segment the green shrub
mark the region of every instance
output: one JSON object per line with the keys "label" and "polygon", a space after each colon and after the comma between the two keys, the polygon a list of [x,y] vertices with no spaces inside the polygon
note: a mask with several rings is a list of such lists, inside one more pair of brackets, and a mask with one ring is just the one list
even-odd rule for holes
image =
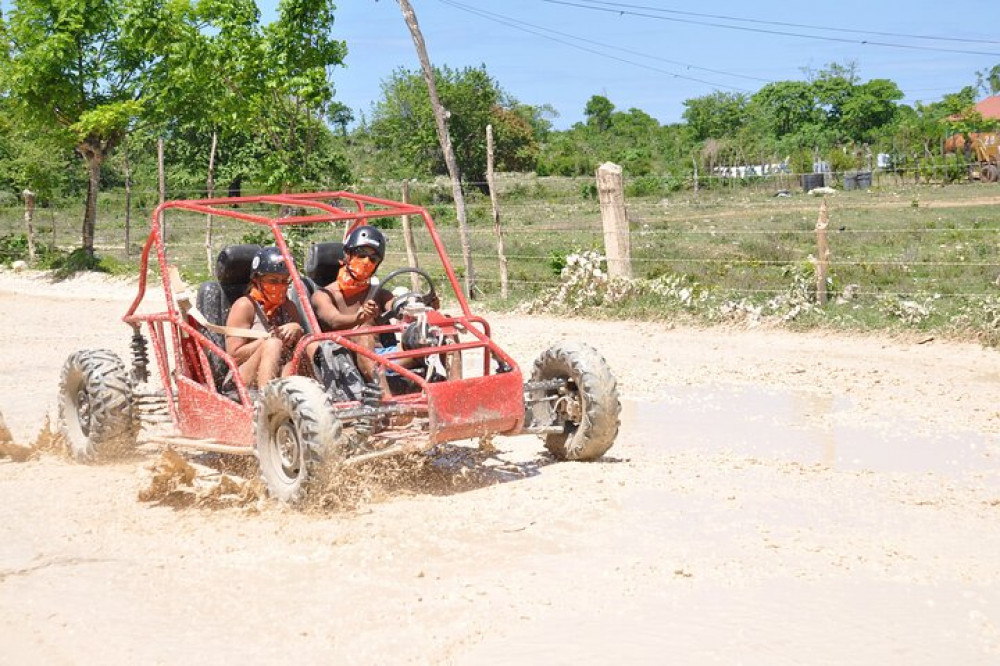
{"label": "green shrub", "polygon": [[[0,265],[9,265],[18,260],[29,261],[28,243],[26,234],[11,234],[0,236]],[[64,253],[57,249],[52,251],[47,244],[36,243],[35,250],[35,266],[42,268],[52,268],[54,263],[64,256]]]}
{"label": "green shrub", "polygon": [[630,181],[625,188],[625,194],[629,197],[648,197],[661,195],[663,191],[663,182],[658,176],[641,176]]}

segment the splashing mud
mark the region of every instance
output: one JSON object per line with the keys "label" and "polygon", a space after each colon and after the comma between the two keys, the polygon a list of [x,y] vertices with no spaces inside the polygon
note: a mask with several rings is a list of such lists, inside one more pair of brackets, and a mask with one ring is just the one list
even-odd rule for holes
{"label": "splashing mud", "polygon": [[[367,505],[376,504],[405,495],[443,495],[477,489],[535,475],[539,466],[549,464],[549,460],[507,461],[491,441],[478,445],[443,444],[428,452],[377,459],[354,465],[333,465],[318,474],[300,508],[304,513],[321,514],[357,511]],[[168,447],[147,469],[150,477],[138,495],[139,501],[180,508],[240,508],[257,511],[262,509],[268,501],[254,458],[216,454],[202,454],[189,457]]]}
{"label": "splashing mud", "polygon": [[311,512],[354,511],[368,504],[375,504],[403,495],[442,495],[473,490],[535,475],[538,467],[549,461],[506,461],[490,440],[479,442],[478,446],[470,444],[441,444],[425,453],[417,453],[373,460],[359,464],[335,466],[325,471],[321,480],[312,488],[303,508]]}
{"label": "splashing mud", "polygon": [[53,453],[60,454],[65,452],[65,441],[61,434],[52,426],[50,416],[46,415],[44,422],[33,443],[29,445],[19,444],[13,441],[13,437],[0,412],[0,458],[8,458],[14,462],[26,462],[37,458],[43,453]]}
{"label": "splashing mud", "polygon": [[[263,495],[263,490],[260,483],[235,474],[222,472],[222,468],[235,466],[230,463],[219,464],[215,467],[190,461],[172,448],[167,448],[156,462],[146,468],[151,474],[148,484],[137,494],[140,501],[180,508],[193,507],[216,508],[255,508]],[[221,457],[213,458],[201,457],[217,463]]]}

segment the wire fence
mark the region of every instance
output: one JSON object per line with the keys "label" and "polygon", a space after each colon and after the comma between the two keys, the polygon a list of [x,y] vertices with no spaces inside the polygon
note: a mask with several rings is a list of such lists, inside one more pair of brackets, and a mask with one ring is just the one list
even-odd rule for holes
{"label": "wire fence", "polygon": [[[916,188],[902,192],[882,191],[846,193],[830,200],[829,245],[833,294],[849,288],[854,296],[931,296],[942,299],[984,298],[1000,295],[1000,214],[1000,186],[979,185],[969,188]],[[817,252],[815,227],[820,200],[800,193],[784,199],[763,195],[729,198],[689,193],[679,197],[634,199],[628,202],[632,271],[636,277],[648,280],[677,275],[689,283],[751,298],[787,290],[791,274],[810,270]],[[540,178],[517,186],[506,185],[508,195],[500,203],[511,294],[514,299],[530,298],[558,287],[567,255],[586,250],[603,251],[604,239],[599,203],[582,191],[592,180],[560,180],[558,187]],[[207,251],[205,216],[168,210],[166,240],[171,259],[195,278],[209,278],[211,260],[223,246],[252,239],[257,227],[227,218],[214,217],[211,248]],[[122,264],[136,263],[150,228],[150,217],[159,197],[152,191],[133,192],[133,206],[127,215],[120,192],[100,197],[94,246],[99,254]],[[469,214],[471,254],[478,292],[489,297],[500,290],[500,267],[490,201],[470,189]],[[80,245],[83,203],[37,207],[33,222],[36,243],[42,248],[64,252]],[[460,238],[448,190],[437,183],[411,188],[414,202],[428,207],[458,275],[463,271]],[[15,242],[25,230],[23,207],[0,207],[0,248],[0,264],[24,254]],[[343,226],[317,225],[294,248],[302,261],[307,243],[341,239]],[[386,228],[390,246],[385,268],[390,269],[407,264],[405,248],[399,228]],[[436,252],[416,217],[417,261],[423,266],[436,266]],[[374,188],[376,196],[399,199],[398,184],[388,183]],[[202,196],[199,192],[171,193],[171,197]],[[541,192],[546,199],[532,199]]]}

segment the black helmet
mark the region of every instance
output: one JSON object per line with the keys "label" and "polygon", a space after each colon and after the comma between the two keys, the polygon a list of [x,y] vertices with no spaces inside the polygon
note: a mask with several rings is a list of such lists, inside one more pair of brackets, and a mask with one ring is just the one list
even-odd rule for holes
{"label": "black helmet", "polygon": [[362,225],[354,229],[349,233],[344,242],[344,252],[347,254],[352,254],[361,247],[370,247],[374,249],[379,263],[383,261],[385,257],[387,240],[381,231],[375,227],[370,225]]}
{"label": "black helmet", "polygon": [[256,254],[251,265],[251,277],[254,278],[266,274],[273,274],[290,275],[290,271],[278,247],[271,246],[261,248]]}

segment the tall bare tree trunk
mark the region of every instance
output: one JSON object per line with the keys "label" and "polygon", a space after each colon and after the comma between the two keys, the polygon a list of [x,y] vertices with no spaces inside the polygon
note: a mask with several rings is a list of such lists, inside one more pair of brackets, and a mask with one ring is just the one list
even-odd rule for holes
{"label": "tall bare tree trunk", "polygon": [[94,241],[97,211],[97,197],[99,192],[101,168],[104,156],[100,150],[85,144],[79,148],[85,159],[88,172],[88,191],[82,230],[82,248],[89,257],[94,257]]}
{"label": "tall bare tree trunk", "polygon": [[398,0],[405,20],[412,36],[421,65],[428,90],[437,130],[445,161],[451,180],[457,215],[465,268],[465,288],[467,296],[472,297],[475,286],[475,278],[471,255],[471,249],[467,223],[466,208],[461,185],[461,176],[454,153],[447,124],[448,113],[442,106],[436,86],[434,73],[418,23],[417,18],[409,0]]}

